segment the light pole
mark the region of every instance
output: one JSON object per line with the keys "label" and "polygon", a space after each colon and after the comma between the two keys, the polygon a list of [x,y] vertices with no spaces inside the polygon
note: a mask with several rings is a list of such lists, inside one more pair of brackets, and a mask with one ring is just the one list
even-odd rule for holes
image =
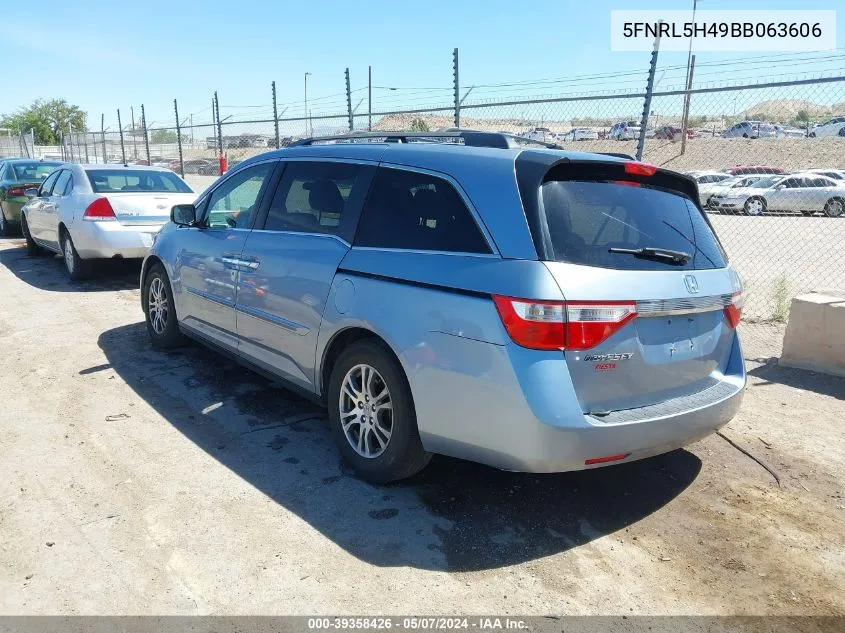
{"label": "light pole", "polygon": [[304,72],[304,100],[305,122],[305,137],[309,136],[309,125],[310,121],[309,118],[307,98],[307,82],[308,76],[312,74],[309,72]]}

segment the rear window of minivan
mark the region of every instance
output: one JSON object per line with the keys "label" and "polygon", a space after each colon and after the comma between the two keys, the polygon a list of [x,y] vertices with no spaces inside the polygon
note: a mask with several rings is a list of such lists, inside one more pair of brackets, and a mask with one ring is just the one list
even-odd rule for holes
{"label": "rear window of minivan", "polygon": [[[670,191],[637,183],[623,183],[608,181],[550,180],[541,185],[541,198],[555,261],[623,270],[712,269],[726,266],[726,258],[709,225],[698,208],[686,197]],[[611,248],[637,249],[642,248],[659,248],[688,253],[691,257],[683,264],[639,258],[627,253],[610,252]]]}

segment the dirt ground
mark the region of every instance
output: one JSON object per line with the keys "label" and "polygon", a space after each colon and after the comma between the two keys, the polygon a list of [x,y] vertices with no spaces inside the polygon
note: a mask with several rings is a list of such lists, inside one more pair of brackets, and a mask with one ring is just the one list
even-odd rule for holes
{"label": "dirt ground", "polygon": [[775,358],[749,364],[749,384],[740,414],[725,429],[726,436],[770,466],[781,480],[717,435],[682,450],[636,463],[587,472],[540,476],[509,473],[441,457],[419,476],[397,485],[375,487],[356,479],[339,460],[320,409],[209,351],[194,345],[167,354],[150,349],[139,305],[137,266],[110,266],[88,283],[69,283],[58,258],[28,258],[20,240],[0,240],[0,395],[0,614],[473,614],[845,614],[845,380],[779,367]]}

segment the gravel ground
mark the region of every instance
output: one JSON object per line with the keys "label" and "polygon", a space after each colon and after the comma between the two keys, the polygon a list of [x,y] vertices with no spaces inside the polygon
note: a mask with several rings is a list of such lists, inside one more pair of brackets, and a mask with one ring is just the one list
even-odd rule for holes
{"label": "gravel ground", "polygon": [[386,614],[428,613],[597,614],[845,614],[845,445],[842,441],[845,400],[845,381],[770,364],[750,363],[750,383],[740,415],[724,430],[727,436],[770,466],[781,481],[718,435],[687,448],[641,462],[582,473],[539,476],[509,473],[438,457],[424,473],[404,483],[376,488],[346,472],[330,439],[321,410],[198,345],[163,354],[149,348],[139,306],[136,265],[107,266],[90,282],[71,284],[58,258],[28,258],[20,240],[1,240],[0,251],[0,343],[5,351],[0,371],[3,398],[0,437],[0,614],[282,614],[323,613]]}

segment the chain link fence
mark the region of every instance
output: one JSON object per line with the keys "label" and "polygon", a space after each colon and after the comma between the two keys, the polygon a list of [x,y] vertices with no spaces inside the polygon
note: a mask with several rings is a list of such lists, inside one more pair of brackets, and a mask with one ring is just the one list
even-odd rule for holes
{"label": "chain link fence", "polygon": [[[231,115],[218,120],[219,104],[212,106],[212,120],[197,123],[175,120],[173,126],[146,125],[142,115],[113,129],[63,135],[58,147],[35,146],[29,136],[0,135],[0,154],[88,162],[120,162],[154,164],[175,170],[200,189],[214,180],[224,167],[307,136],[339,135],[354,131],[432,131],[457,127],[507,133],[556,144],[568,150],[637,155],[641,124],[646,121],[641,157],[646,162],[693,175],[700,180],[701,201],[724,246],[746,283],[746,301],[743,315],[747,357],[779,356],[782,336],[792,297],[810,290],[845,287],[845,73],[832,76],[653,91],[647,118],[643,113],[646,92],[634,90],[509,99],[470,99],[472,87],[459,99],[459,91],[441,90],[425,103],[412,102],[408,108],[387,99],[386,107],[372,108],[367,93],[347,88],[346,100],[316,100],[312,107],[287,104],[277,116],[250,118]],[[792,178],[774,185],[765,172],[791,174]],[[736,207],[712,207],[714,200],[737,200]],[[276,104],[255,108],[278,112]],[[753,199],[761,199],[764,204],[748,206]]]}

